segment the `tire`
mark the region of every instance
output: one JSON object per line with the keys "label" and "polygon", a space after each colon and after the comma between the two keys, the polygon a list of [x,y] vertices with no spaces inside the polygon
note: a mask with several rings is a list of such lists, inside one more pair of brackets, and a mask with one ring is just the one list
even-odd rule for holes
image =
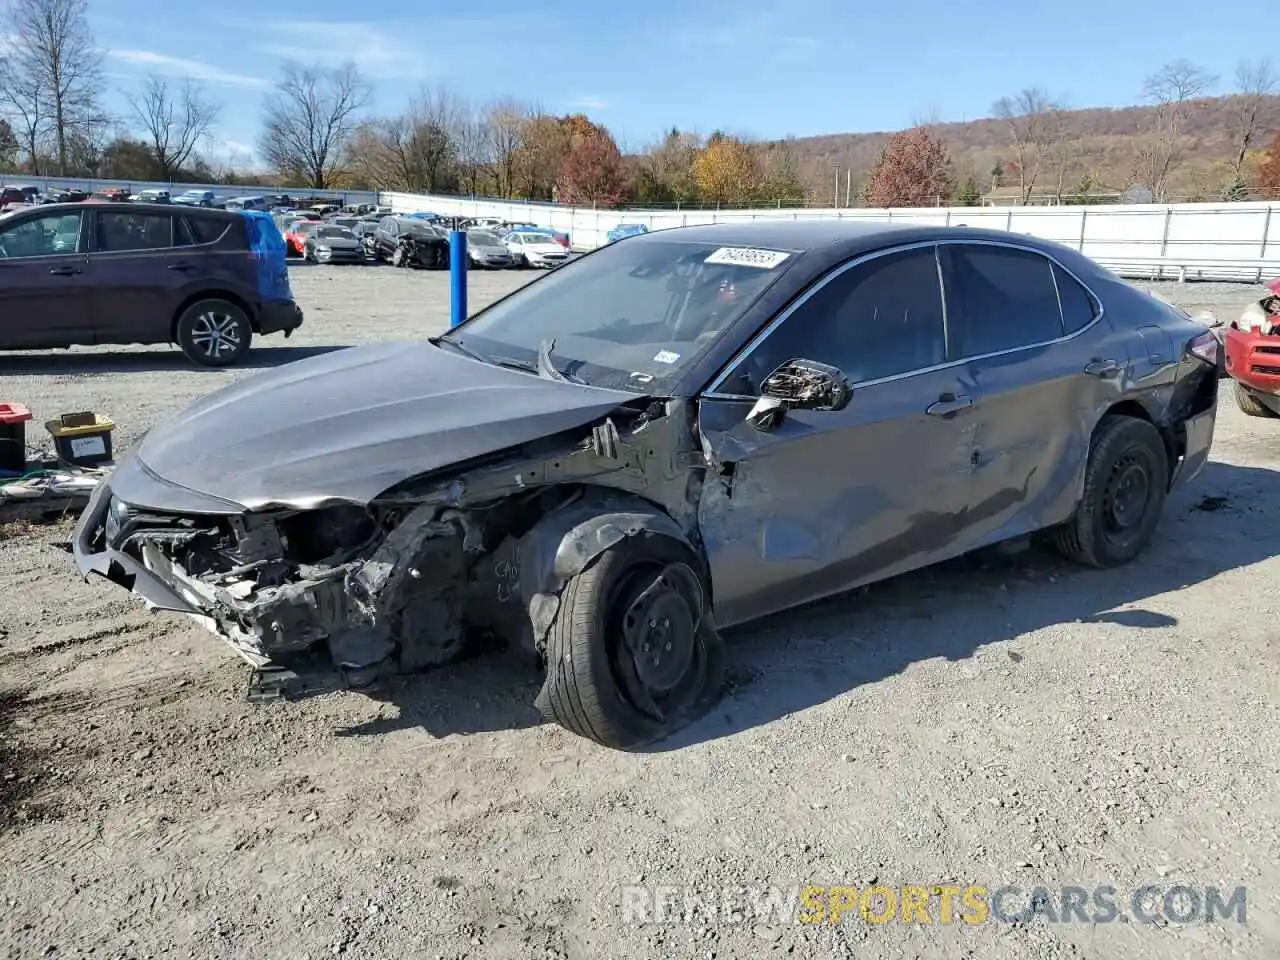
{"label": "tire", "polygon": [[391,265],[399,268],[405,266],[407,258],[407,253],[403,247],[397,246],[392,252],[390,261]]}
{"label": "tire", "polygon": [[1108,415],[1096,427],[1086,467],[1083,493],[1072,518],[1055,531],[1055,546],[1070,560],[1097,568],[1117,567],[1133,560],[1147,545],[1158,523],[1169,488],[1170,460],[1159,431],[1147,421],[1128,416]]}
{"label": "tire", "polygon": [[[546,718],[577,734],[613,749],[633,749],[672,734],[702,714],[720,695],[724,674],[723,643],[709,616],[706,590],[695,559],[685,547],[666,537],[635,535],[611,547],[567,583],[561,595],[559,613],[549,635],[546,654],[547,675],[538,704]],[[661,616],[668,628],[666,650],[676,643],[675,662],[646,664],[646,679],[637,668],[637,659],[627,651],[628,635],[639,643],[662,642],[661,627],[648,630],[635,614]],[[645,613],[632,605],[647,586],[661,581],[658,601]]]}
{"label": "tire", "polygon": [[184,310],[177,320],[175,332],[176,341],[184,354],[196,364],[207,367],[228,367],[238,362],[249,352],[252,336],[252,328],[247,314],[236,304],[220,299],[206,299],[195,302]]}
{"label": "tire", "polygon": [[1249,389],[1236,380],[1234,384],[1234,396],[1236,404],[1243,413],[1251,417],[1272,418],[1278,418],[1276,412],[1259,401]]}

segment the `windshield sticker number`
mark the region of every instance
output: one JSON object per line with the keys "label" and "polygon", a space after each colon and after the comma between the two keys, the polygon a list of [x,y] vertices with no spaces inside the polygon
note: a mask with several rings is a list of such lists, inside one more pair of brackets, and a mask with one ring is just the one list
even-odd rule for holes
{"label": "windshield sticker number", "polygon": [[666,364],[672,364],[679,360],[680,354],[670,351],[664,350],[657,353],[653,358],[654,362]]}
{"label": "windshield sticker number", "polygon": [[772,270],[789,257],[790,253],[763,249],[725,247],[717,250],[706,258],[705,263],[746,266]]}

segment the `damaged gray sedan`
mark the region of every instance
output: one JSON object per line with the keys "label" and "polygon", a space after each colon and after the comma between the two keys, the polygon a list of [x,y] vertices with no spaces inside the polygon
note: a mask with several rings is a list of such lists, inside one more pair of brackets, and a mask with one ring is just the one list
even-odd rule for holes
{"label": "damaged gray sedan", "polygon": [[347,687],[366,688],[387,675],[437,667],[486,642],[527,653],[545,674],[537,704],[547,718],[610,747],[629,748],[660,738],[694,718],[719,696],[723,674],[722,629],[999,542],[1044,534],[1072,559],[1100,568],[1127,563],[1149,542],[1169,490],[1199,473],[1208,457],[1217,409],[1218,343],[1207,329],[1065,247],[1013,234],[966,229],[782,220],[669,229],[603,247],[518,290],[433,341],[355,348],[293,363],[221,389],[149,433],[97,492],[73,539],[77,566],[129,588],[155,608],[187,613],[224,638],[261,673],[320,662]]}

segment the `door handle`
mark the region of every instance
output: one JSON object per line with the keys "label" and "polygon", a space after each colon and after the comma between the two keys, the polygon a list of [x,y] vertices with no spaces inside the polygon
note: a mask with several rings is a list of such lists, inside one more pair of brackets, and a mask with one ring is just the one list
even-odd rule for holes
{"label": "door handle", "polygon": [[66,266],[68,267],[55,267],[50,269],[49,274],[57,276],[71,276],[82,272],[77,268]]}
{"label": "door handle", "polygon": [[973,405],[972,398],[965,396],[959,396],[949,393],[945,393],[940,396],[938,400],[925,409],[926,414],[933,416],[950,416]]}
{"label": "door handle", "polygon": [[167,269],[177,271],[181,271],[183,272],[188,271],[192,268],[190,264],[185,262],[180,262],[168,265]]}
{"label": "door handle", "polygon": [[1084,372],[1089,375],[1101,378],[1105,378],[1110,377],[1120,371],[1122,365],[1119,361],[1112,359],[1096,359],[1085,366]]}

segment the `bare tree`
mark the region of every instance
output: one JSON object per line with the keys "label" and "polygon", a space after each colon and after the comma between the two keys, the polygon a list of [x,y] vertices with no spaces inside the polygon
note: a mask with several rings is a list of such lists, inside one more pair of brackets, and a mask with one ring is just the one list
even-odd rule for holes
{"label": "bare tree", "polygon": [[60,176],[67,172],[70,133],[77,125],[103,119],[99,99],[102,82],[102,53],[96,46],[87,21],[87,0],[13,0],[10,22],[12,52],[9,59],[13,85],[30,104],[39,104],[39,109],[23,114],[23,125],[37,119],[39,127],[50,123],[56,146],[56,165]]}
{"label": "bare tree", "polygon": [[490,133],[487,114],[464,105],[456,135],[457,155],[463,189],[473,196],[479,195],[481,183],[487,180],[493,163],[492,140]]}
{"label": "bare tree", "polygon": [[353,61],[333,69],[286,64],[282,78],[264,103],[264,128],[260,137],[260,147],[263,158],[278,171],[305,178],[312,188],[324,189],[332,178],[357,127],[356,114],[368,104],[371,90]]}
{"label": "bare tree", "polygon": [[1232,160],[1232,172],[1234,180],[1239,180],[1247,154],[1262,124],[1264,109],[1268,100],[1280,86],[1280,79],[1270,60],[1265,58],[1254,62],[1241,62],[1236,71],[1237,95],[1229,100],[1231,131],[1235,144],[1235,153]]}
{"label": "bare tree", "polygon": [[1144,82],[1144,96],[1156,106],[1152,130],[1139,143],[1136,160],[1137,176],[1158,200],[1166,196],[1169,177],[1181,162],[1185,151],[1186,141],[1184,130],[1191,102],[1207,93],[1218,81],[1217,77],[1189,60],[1179,59],[1165,65]]}
{"label": "bare tree", "polygon": [[170,181],[190,158],[198,144],[207,137],[220,112],[220,107],[207,99],[199,85],[189,78],[175,89],[164,77],[154,76],[148,78],[140,95],[131,101],[133,111],[151,148],[161,178]]}
{"label": "bare tree", "polygon": [[511,98],[503,98],[490,105],[485,114],[485,123],[497,184],[498,195],[505,198],[513,197],[519,152],[523,144],[523,135],[529,111],[525,105]]}
{"label": "bare tree", "polygon": [[1012,97],[1003,97],[992,106],[995,117],[1004,123],[1017,166],[1019,188],[1022,204],[1028,203],[1041,174],[1050,161],[1050,156],[1061,135],[1062,127],[1061,118],[1062,106],[1040,88],[1027,88]]}
{"label": "bare tree", "polygon": [[14,121],[14,132],[19,142],[21,150],[26,153],[31,173],[38,175],[42,173],[40,162],[40,146],[49,129],[49,118],[45,111],[47,106],[40,78],[26,75],[15,67],[11,61],[7,59],[0,63],[0,107]]}

